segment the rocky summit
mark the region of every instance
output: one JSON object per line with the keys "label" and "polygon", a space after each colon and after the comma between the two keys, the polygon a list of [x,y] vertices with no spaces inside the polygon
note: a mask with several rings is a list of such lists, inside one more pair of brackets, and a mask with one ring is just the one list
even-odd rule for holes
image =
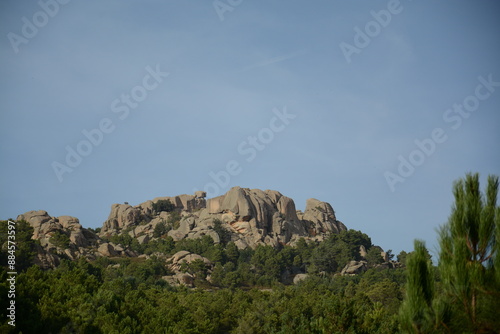
{"label": "rocky summit", "polygon": [[118,256],[135,257],[140,255],[124,246],[108,241],[113,236],[127,234],[142,244],[152,240],[169,236],[175,241],[186,239],[197,239],[209,235],[217,244],[223,239],[234,242],[239,249],[254,248],[260,245],[269,245],[275,247],[282,245],[293,245],[301,238],[308,240],[322,241],[330,234],[346,230],[346,226],[336,218],[334,210],[330,204],[313,198],[307,200],[304,212],[297,210],[292,199],[274,190],[264,190],[233,187],[226,194],[206,200],[206,193],[199,191],[192,195],[180,195],[172,197],[159,197],[134,206],[127,204],[113,204],[109,215],[100,230],[93,231],[82,227],[77,218],[66,216],[52,217],[45,211],[31,211],[18,216],[17,220],[26,220],[34,229],[33,239],[39,240],[37,262],[41,267],[55,267],[59,260],[58,254],[64,254],[72,259],[82,257],[93,259],[99,256]]}

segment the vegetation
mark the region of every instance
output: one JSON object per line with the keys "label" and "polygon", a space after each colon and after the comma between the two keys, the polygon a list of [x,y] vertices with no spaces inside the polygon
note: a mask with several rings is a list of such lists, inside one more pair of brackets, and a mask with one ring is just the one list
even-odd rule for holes
{"label": "vegetation", "polygon": [[173,229],[178,229],[180,226],[180,222],[182,218],[181,215],[178,211],[174,211],[170,213],[167,220],[167,226],[170,226],[172,230]]}
{"label": "vegetation", "polygon": [[[15,225],[16,249],[15,253],[16,259],[16,270],[24,270],[32,265],[35,254],[35,247],[39,242],[31,239],[33,232],[33,228],[25,221],[17,221]],[[8,263],[8,242],[7,244],[8,236],[8,221],[0,221],[0,245],[1,249],[0,256],[0,266],[6,267]]]}
{"label": "vegetation", "polygon": [[153,203],[153,210],[158,213],[162,212],[163,211],[167,212],[171,212],[175,209],[175,205],[168,199],[166,200],[158,200],[158,201]]}
{"label": "vegetation", "polygon": [[[390,303],[400,303],[398,296],[383,297],[386,281],[397,285],[387,272],[373,272],[369,282],[355,278],[340,277],[336,279],[314,277],[297,286],[271,285],[272,290],[265,291],[255,286],[249,289],[220,288],[215,290],[171,288],[161,277],[167,273],[162,262],[152,259],[140,262],[124,261],[117,267],[107,260],[93,263],[82,261],[72,262],[65,260],[56,270],[44,271],[35,266],[18,275],[18,290],[16,299],[18,320],[16,330],[25,333],[66,333],[70,332],[89,333],[259,333],[275,332],[296,333],[318,332],[384,333],[397,331],[397,323]],[[186,269],[201,279],[206,275],[205,266],[195,261]],[[0,292],[5,292],[5,269],[0,272]],[[5,319],[6,300],[1,300],[1,316]],[[1,330],[6,333],[11,329],[6,324]],[[228,286],[235,281],[226,276]],[[382,283],[372,285],[373,281]]]}
{"label": "vegetation", "polygon": [[154,238],[158,238],[168,233],[172,228],[171,226],[167,225],[167,223],[163,221],[162,221],[156,225],[153,232],[153,236]]}
{"label": "vegetation", "polygon": [[401,311],[402,328],[411,333],[500,333],[500,322],[498,315],[500,304],[500,208],[497,204],[498,186],[498,177],[489,176],[485,195],[481,193],[478,174],[468,174],[465,179],[457,181],[454,186],[455,202],[448,222],[439,231],[440,256],[437,270],[441,281],[434,282],[431,264],[425,255],[427,251],[423,243],[418,241],[415,244],[415,253],[408,257],[408,277],[406,298]]}

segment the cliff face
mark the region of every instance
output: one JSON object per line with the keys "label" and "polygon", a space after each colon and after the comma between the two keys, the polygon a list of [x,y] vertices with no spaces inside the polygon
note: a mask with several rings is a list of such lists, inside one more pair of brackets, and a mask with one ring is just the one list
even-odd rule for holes
{"label": "cliff face", "polygon": [[23,220],[29,223],[34,229],[32,239],[40,241],[36,246],[37,254],[35,258],[35,263],[43,268],[49,268],[58,266],[61,254],[73,260],[83,256],[94,260],[97,254],[94,250],[100,242],[100,238],[93,232],[82,227],[77,218],[69,216],[51,217],[46,211],[40,210],[38,211],[30,211],[18,216],[16,220]]}
{"label": "cliff face", "polygon": [[175,240],[186,238],[199,238],[205,235],[210,235],[217,243],[220,237],[214,229],[216,219],[222,222],[222,227],[230,233],[231,239],[239,248],[254,247],[260,244],[275,246],[279,244],[292,244],[301,237],[321,241],[330,233],[337,233],[346,229],[345,225],[338,221],[330,204],[314,199],[308,199],[305,212],[297,211],[293,200],[277,191],[253,189],[234,187],[224,195],[211,199],[205,200],[205,193],[199,191],[194,195],[183,195],[172,197],[156,198],[133,207],[127,204],[113,204],[111,212],[101,231],[100,236],[117,234],[126,231],[135,237],[140,237],[144,240],[151,239],[155,228],[159,223],[168,221],[174,214],[166,212],[155,212],[153,208],[158,201],[167,199],[174,204],[176,212],[181,214],[180,223],[167,233]]}
{"label": "cliff face", "polygon": [[[127,233],[141,244],[162,236],[166,233],[176,241],[183,239],[197,239],[209,234],[217,244],[223,236],[226,241],[233,241],[240,250],[249,247],[254,248],[258,245],[292,245],[300,238],[321,241],[331,233],[338,233],[347,227],[337,220],[333,209],[330,204],[314,199],[307,200],[305,212],[297,211],[293,200],[277,191],[234,187],[224,195],[206,200],[204,192],[197,192],[193,195],[182,195],[171,197],[161,197],[133,206],[126,204],[113,204],[108,218],[98,234],[81,226],[77,218],[68,216],[52,217],[45,211],[30,211],[18,216],[16,220],[25,220],[34,228],[33,239],[38,241],[36,263],[44,268],[57,267],[61,257],[67,257],[73,260],[82,257],[93,260],[100,256],[122,256],[133,257],[141,255],[131,250],[107,241],[110,236]],[[169,211],[156,212],[158,201],[170,201]],[[163,227],[163,232],[158,236],[158,227]]]}

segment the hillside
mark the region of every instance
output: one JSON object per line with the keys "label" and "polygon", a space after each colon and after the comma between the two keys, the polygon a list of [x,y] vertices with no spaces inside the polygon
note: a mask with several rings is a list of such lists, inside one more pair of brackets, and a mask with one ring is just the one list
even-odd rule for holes
{"label": "hillside", "polygon": [[[455,204],[449,221],[440,231],[440,266],[434,267],[424,241],[415,240],[413,253],[400,252],[395,262],[392,253],[372,244],[370,236],[348,228],[337,219],[330,204],[314,199],[307,200],[305,212],[296,211],[293,200],[276,191],[234,188],[222,196],[207,200],[204,193],[157,198],[138,205],[113,204],[108,219],[96,230],[83,228],[77,218],[67,216],[51,217],[46,211],[31,211],[18,216],[17,220],[0,222],[0,312],[5,321],[0,326],[0,332],[46,333],[398,333],[402,330],[411,333],[498,333],[500,325],[495,311],[499,305],[500,278],[497,274],[500,218],[497,202],[499,182],[496,176],[489,176],[486,196],[480,192],[479,175],[468,174],[454,184]],[[460,282],[467,282],[467,295],[456,289]]]}
{"label": "hillside", "polygon": [[[224,195],[206,200],[204,192],[197,192],[193,195],[181,195],[170,197],[158,197],[135,206],[124,204],[113,204],[109,215],[100,229],[84,228],[76,217],[65,216],[53,217],[43,210],[27,212],[18,216],[17,221],[26,221],[33,229],[32,239],[37,241],[35,246],[36,254],[34,260],[36,264],[45,269],[57,267],[63,258],[74,260],[81,258],[94,261],[101,257],[117,257],[134,258],[147,256],[152,253],[152,249],[161,256],[167,256],[158,250],[166,243],[174,244],[184,240],[198,240],[209,238],[215,245],[232,243],[239,250],[254,249],[258,246],[270,246],[277,249],[287,246],[295,246],[300,241],[307,243],[318,244],[332,236],[347,231],[347,227],[335,217],[335,212],[330,204],[313,198],[307,200],[305,211],[296,210],[294,200],[276,191],[234,187]],[[367,249],[372,246],[370,242],[356,245],[360,256],[354,256],[348,260],[363,260]],[[385,263],[390,260],[380,247],[376,247]],[[353,268],[367,267],[362,263],[352,263]],[[354,272],[352,268],[346,268],[347,272]]]}
{"label": "hillside", "polygon": [[[321,328],[329,332],[331,327],[341,323],[347,328],[359,328],[371,332],[379,327],[384,332],[393,332],[397,325],[395,315],[403,297],[404,265],[391,259],[395,256],[374,245],[366,234],[349,229],[338,220],[331,204],[308,198],[304,212],[297,211],[293,200],[276,191],[234,187],[224,195],[207,200],[204,193],[157,198],[134,206],[127,204],[112,204],[109,216],[99,229],[84,228],[77,218],[68,216],[53,217],[43,210],[27,212],[18,216],[16,222],[2,221],[0,225],[1,246],[0,291],[5,296],[9,283],[7,240],[9,226],[15,226],[16,236],[15,266],[16,274],[16,315],[18,327],[24,333],[58,332],[65,333],[225,333],[229,332],[248,333],[273,332],[262,329],[265,323],[291,332],[301,332],[300,328]],[[0,325],[0,332],[14,332],[10,322]],[[359,313],[356,317],[332,316],[340,312]],[[8,300],[4,298],[0,302],[3,309],[7,309]],[[402,252],[397,259],[404,262],[406,253]],[[376,314],[376,318],[367,322],[363,319]],[[315,313],[313,322],[305,315]],[[282,313],[287,319],[277,320]]]}

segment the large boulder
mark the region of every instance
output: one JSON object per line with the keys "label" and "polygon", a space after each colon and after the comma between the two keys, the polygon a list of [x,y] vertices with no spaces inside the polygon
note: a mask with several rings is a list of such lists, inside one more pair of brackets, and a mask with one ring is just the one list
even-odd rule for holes
{"label": "large boulder", "polygon": [[341,270],[341,275],[354,275],[359,274],[364,272],[368,269],[367,262],[365,261],[351,261]]}
{"label": "large boulder", "polygon": [[169,258],[166,261],[170,270],[177,273],[181,272],[180,270],[183,263],[191,263],[196,260],[200,260],[204,262],[207,267],[211,267],[212,263],[208,259],[197,254],[192,253],[187,251],[179,251]]}
{"label": "large boulder", "polygon": [[123,229],[139,224],[142,215],[142,211],[138,208],[130,206],[129,204],[113,204],[108,219],[105,221],[101,230],[101,235],[105,234],[109,232],[117,232]]}
{"label": "large boulder", "polygon": [[259,244],[266,244],[274,246],[288,243],[292,238],[296,234],[306,238],[307,234],[304,225],[297,216],[294,201],[289,198],[276,191],[268,190],[264,191],[257,189],[252,189],[237,187],[232,188],[224,195],[207,200],[207,209],[200,214],[201,221],[217,218],[223,221],[232,233],[232,240],[242,247],[255,247]]}
{"label": "large boulder", "polygon": [[307,274],[298,274],[294,276],[293,282],[294,284],[298,284],[299,282],[303,281],[308,278],[309,275]]}
{"label": "large boulder", "polygon": [[345,225],[336,219],[335,212],[329,203],[320,201],[313,198],[311,198],[306,201],[306,208],[303,214],[299,218],[307,222],[309,234],[314,235],[323,235],[333,233],[339,233],[343,230],[346,230]]}
{"label": "large boulder", "polygon": [[103,256],[110,257],[114,257],[118,256],[118,253],[116,252],[114,246],[109,243],[102,243],[98,248],[98,252]]}

